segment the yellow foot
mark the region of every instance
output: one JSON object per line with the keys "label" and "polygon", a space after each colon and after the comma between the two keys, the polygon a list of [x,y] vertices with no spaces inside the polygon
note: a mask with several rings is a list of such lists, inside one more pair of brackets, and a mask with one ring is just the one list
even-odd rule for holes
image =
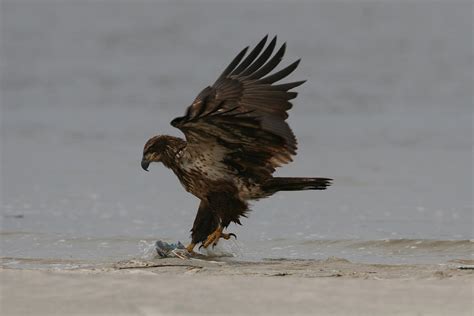
{"label": "yellow foot", "polygon": [[187,247],[186,245],[186,250],[191,254],[195,253],[194,252],[194,250],[193,250],[196,244],[194,243],[190,243]]}
{"label": "yellow foot", "polygon": [[230,237],[234,236],[235,239],[236,237],[236,235],[232,233],[227,234],[222,232],[223,228],[219,227],[213,233],[208,236],[206,240],[201,246],[202,247],[206,248],[210,245],[212,244],[213,246],[217,245],[218,242],[220,238],[226,239],[226,240],[230,239]]}

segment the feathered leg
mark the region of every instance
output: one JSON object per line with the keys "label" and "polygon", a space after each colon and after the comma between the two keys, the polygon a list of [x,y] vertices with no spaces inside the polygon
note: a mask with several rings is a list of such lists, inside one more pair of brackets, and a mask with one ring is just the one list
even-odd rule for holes
{"label": "feathered leg", "polygon": [[208,236],[215,232],[219,225],[219,219],[215,213],[210,208],[208,202],[204,201],[201,201],[198,211],[191,230],[191,234],[192,240],[190,244],[186,248],[190,253],[193,252],[194,247],[199,243],[207,240]]}
{"label": "feathered leg", "polygon": [[207,238],[205,242],[203,242],[202,247],[206,248],[211,245],[216,246],[220,238],[228,240],[232,236],[236,239],[236,235],[232,233],[223,233],[223,230],[232,222],[240,224],[239,216],[244,216],[248,211],[248,207],[246,203],[237,198],[235,193],[223,192],[214,192],[209,194],[208,199],[210,207],[219,219],[219,223],[216,228]]}

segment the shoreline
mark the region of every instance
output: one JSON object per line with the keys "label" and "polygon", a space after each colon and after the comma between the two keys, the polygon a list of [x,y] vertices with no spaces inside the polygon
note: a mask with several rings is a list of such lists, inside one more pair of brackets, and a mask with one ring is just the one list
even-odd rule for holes
{"label": "shoreline", "polygon": [[473,298],[474,272],[472,268],[473,260],[440,264],[393,265],[352,263],[345,259],[331,258],[324,260],[269,260],[258,262],[216,261],[195,259],[185,260],[173,258],[152,260],[130,260],[102,266],[64,270],[53,269],[39,270],[0,268],[0,276],[2,283],[2,302],[0,311],[5,315],[178,315],[230,314],[285,315],[291,314],[308,315],[365,315],[369,314],[388,315],[415,315],[419,314],[442,315],[471,315],[474,311]]}

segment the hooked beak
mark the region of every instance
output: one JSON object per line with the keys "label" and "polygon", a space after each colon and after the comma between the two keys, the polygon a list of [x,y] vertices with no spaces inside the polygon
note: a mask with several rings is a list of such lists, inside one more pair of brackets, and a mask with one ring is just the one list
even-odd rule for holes
{"label": "hooked beak", "polygon": [[148,169],[150,162],[144,159],[142,159],[141,163],[141,167],[146,171],[148,171]]}

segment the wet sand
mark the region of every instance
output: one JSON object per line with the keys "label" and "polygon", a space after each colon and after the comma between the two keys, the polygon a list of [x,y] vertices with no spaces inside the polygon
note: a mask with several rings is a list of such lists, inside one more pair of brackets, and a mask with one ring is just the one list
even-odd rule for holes
{"label": "wet sand", "polygon": [[70,270],[23,270],[3,268],[0,272],[2,283],[2,304],[1,311],[3,315],[187,315],[191,314],[272,315],[440,315],[470,315],[474,312],[473,297],[474,274],[472,268],[473,260],[455,261],[439,265],[389,265],[352,263],[344,259],[330,258],[326,260],[272,260],[260,262],[248,262],[166,259],[146,261],[138,260],[125,261],[110,265]]}

